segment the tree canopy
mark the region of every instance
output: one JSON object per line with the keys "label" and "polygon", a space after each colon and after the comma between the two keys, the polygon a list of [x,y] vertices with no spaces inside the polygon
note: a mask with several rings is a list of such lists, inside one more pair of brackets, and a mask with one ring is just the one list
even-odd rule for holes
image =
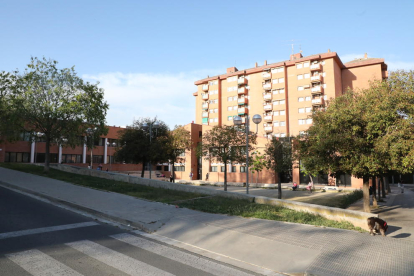
{"label": "tree canopy", "polygon": [[[151,164],[163,162],[168,162],[169,158],[168,153],[169,150],[167,140],[168,142],[169,128],[163,121],[161,121],[156,118],[141,118],[134,121],[132,125],[124,129],[119,132],[119,146],[116,153],[116,159],[130,163],[143,164],[143,168],[147,162],[151,162]],[[143,124],[153,125],[156,122],[160,123],[158,128],[152,127],[150,133],[150,129],[144,129]],[[141,175],[143,178],[144,174],[144,169],[143,169]],[[151,144],[150,141],[150,134],[151,136]]]}
{"label": "tree canopy", "polygon": [[[50,159],[49,155],[51,143],[62,143],[64,139],[67,145],[74,146],[82,143],[78,136],[85,135],[86,129],[91,126],[96,127],[96,135],[106,134],[105,119],[109,105],[104,101],[104,91],[95,84],[83,81],[75,72],[74,68],[57,69],[57,61],[52,60],[33,58],[23,73],[17,71],[10,73],[1,72],[0,85],[3,96],[7,103],[0,99],[0,110],[5,107],[9,110],[3,115],[10,119],[5,127],[5,121],[2,120],[0,128],[7,135],[25,131],[30,133],[43,132],[46,143],[46,152],[45,173],[49,170]],[[6,131],[12,128],[13,132]]]}
{"label": "tree canopy", "polygon": [[300,160],[307,170],[314,175],[321,172],[330,174],[347,173],[364,179],[364,209],[369,212],[368,183],[367,178],[386,175],[389,171],[395,171],[399,173],[410,173],[414,171],[414,123],[413,119],[414,111],[414,90],[413,71],[398,71],[390,73],[388,80],[372,82],[369,88],[357,91],[348,91],[343,95],[333,100],[325,110],[316,111],[312,116],[313,124],[308,130],[306,134],[299,138],[298,151]]}
{"label": "tree canopy", "polygon": [[[227,164],[234,162],[244,163],[246,160],[246,136],[245,129],[240,129],[235,126],[214,126],[211,130],[207,131],[203,136],[201,145],[199,155],[203,156],[205,160],[215,161],[224,164],[224,190],[227,191]],[[249,136],[249,141],[248,148],[249,152],[254,150],[254,144],[256,144],[256,134],[250,131]]]}

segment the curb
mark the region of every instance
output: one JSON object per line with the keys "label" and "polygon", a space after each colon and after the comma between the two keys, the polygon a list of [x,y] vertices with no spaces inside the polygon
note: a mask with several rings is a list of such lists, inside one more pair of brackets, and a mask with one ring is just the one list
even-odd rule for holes
{"label": "curb", "polygon": [[117,223],[138,229],[150,234],[155,232],[156,230],[151,229],[147,227],[142,223],[135,222],[127,220],[114,216],[80,205],[67,201],[63,200],[47,195],[27,189],[2,181],[0,181],[0,185],[8,189],[34,195],[41,198],[49,200],[51,202],[79,210],[85,212],[94,216],[100,218],[113,222]]}

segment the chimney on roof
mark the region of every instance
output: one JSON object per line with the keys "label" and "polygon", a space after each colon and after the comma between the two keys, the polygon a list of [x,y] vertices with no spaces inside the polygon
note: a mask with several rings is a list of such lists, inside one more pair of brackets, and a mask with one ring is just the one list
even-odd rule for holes
{"label": "chimney on roof", "polygon": [[301,53],[298,53],[290,55],[290,59],[291,61],[297,59],[299,59],[303,57]]}
{"label": "chimney on roof", "polygon": [[265,60],[264,65],[267,65],[267,60]]}
{"label": "chimney on roof", "polygon": [[231,68],[227,68],[227,74],[236,72],[239,70],[235,67],[229,67]]}
{"label": "chimney on roof", "polygon": [[364,55],[364,59],[367,59],[368,57],[366,52]]}
{"label": "chimney on roof", "polygon": [[256,61],[255,65],[256,69],[258,67],[258,63]]}
{"label": "chimney on roof", "polygon": [[332,52],[330,51],[332,50],[328,49],[328,53]]}

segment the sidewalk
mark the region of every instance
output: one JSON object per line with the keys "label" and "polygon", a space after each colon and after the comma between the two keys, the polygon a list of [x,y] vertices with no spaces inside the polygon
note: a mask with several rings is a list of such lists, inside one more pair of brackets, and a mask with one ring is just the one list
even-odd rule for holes
{"label": "sidewalk", "polygon": [[154,237],[174,239],[205,251],[214,252],[223,256],[223,260],[232,260],[262,268],[263,274],[271,275],[270,271],[299,275],[305,273],[315,275],[414,275],[414,264],[412,260],[414,253],[414,243],[410,240],[376,236],[372,237],[367,234],[344,230],[256,219],[248,219],[223,215],[211,214],[180,208],[170,205],[142,200],[119,194],[95,190],[51,179],[6,169],[0,167],[0,185],[40,196],[55,202],[60,203],[110,219],[137,227],[153,233]]}

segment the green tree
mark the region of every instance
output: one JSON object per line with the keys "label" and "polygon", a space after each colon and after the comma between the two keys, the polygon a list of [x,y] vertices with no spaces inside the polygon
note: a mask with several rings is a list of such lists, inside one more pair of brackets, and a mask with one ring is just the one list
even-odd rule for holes
{"label": "green tree", "polygon": [[180,157],[186,150],[190,150],[192,148],[193,144],[191,140],[191,133],[182,126],[177,124],[174,129],[168,133],[166,144],[168,158],[170,163],[172,164],[172,175],[175,183],[175,168],[174,163],[179,161]]}
{"label": "green tree", "polygon": [[[237,127],[233,126],[214,126],[211,130],[206,132],[203,136],[201,145],[199,148],[199,155],[203,156],[205,160],[216,161],[224,164],[225,171],[224,172],[224,191],[227,191],[227,164],[234,162],[244,163],[246,159],[246,134]],[[256,144],[256,134],[250,131],[249,136],[249,141],[248,148],[249,152],[255,149],[252,145]]]}
{"label": "green tree", "polygon": [[[75,72],[74,68],[57,69],[57,61],[44,59],[32,58],[30,63],[22,74],[16,71],[8,75],[13,82],[9,84],[9,99],[10,113],[6,115],[11,117],[10,127],[17,131],[25,131],[30,133],[43,132],[46,144],[46,156],[44,170],[47,174],[49,170],[50,156],[50,147],[52,143],[60,144],[66,139],[66,144],[73,147],[82,143],[78,136],[84,135],[87,128],[92,126],[97,128],[96,135],[106,134],[105,119],[108,108],[108,104],[104,100],[104,91],[95,84],[83,81]],[[1,80],[3,88],[6,80],[2,76]]]}
{"label": "green tree", "polygon": [[0,143],[4,140],[12,141],[15,140],[22,130],[22,122],[13,109],[14,107],[12,104],[12,94],[16,84],[17,78],[14,74],[8,72],[0,72]]}
{"label": "green tree", "polygon": [[[156,163],[168,161],[167,147],[168,135],[169,130],[167,125],[163,121],[157,120],[157,118],[141,118],[134,121],[132,125],[123,130],[119,131],[119,147],[115,155],[117,160],[131,163],[142,164],[143,168],[141,172],[141,177],[144,177],[144,167],[147,162],[151,162],[151,165]],[[153,125],[155,122],[159,122],[159,128],[151,128],[151,134],[149,129],[144,129],[143,124]],[[150,134],[151,138],[151,144],[150,141]]]}
{"label": "green tree", "polygon": [[257,185],[258,181],[259,174],[262,170],[266,168],[267,162],[265,155],[261,154],[262,153],[255,151],[257,152],[253,152],[251,158],[250,157],[251,162],[249,163],[251,171],[253,174],[257,172],[256,179],[256,183]]}
{"label": "green tree", "polygon": [[299,139],[298,148],[299,157],[306,169],[314,174],[322,172],[336,175],[340,172],[347,173],[363,179],[364,201],[364,210],[369,213],[369,178],[382,177],[392,170],[402,174],[414,172],[414,128],[413,119],[414,109],[413,72],[398,71],[391,73],[388,80],[372,82],[368,89],[357,91],[349,91],[342,96],[333,100],[325,110],[317,111],[313,114],[313,125],[308,129],[307,134]]}
{"label": "green tree", "polygon": [[267,156],[267,168],[273,170],[278,176],[278,198],[281,199],[282,195],[281,183],[282,173],[289,174],[291,175],[293,164],[294,166],[294,160],[292,152],[292,138],[288,137],[278,138],[273,136],[271,140],[266,146],[265,152]]}

